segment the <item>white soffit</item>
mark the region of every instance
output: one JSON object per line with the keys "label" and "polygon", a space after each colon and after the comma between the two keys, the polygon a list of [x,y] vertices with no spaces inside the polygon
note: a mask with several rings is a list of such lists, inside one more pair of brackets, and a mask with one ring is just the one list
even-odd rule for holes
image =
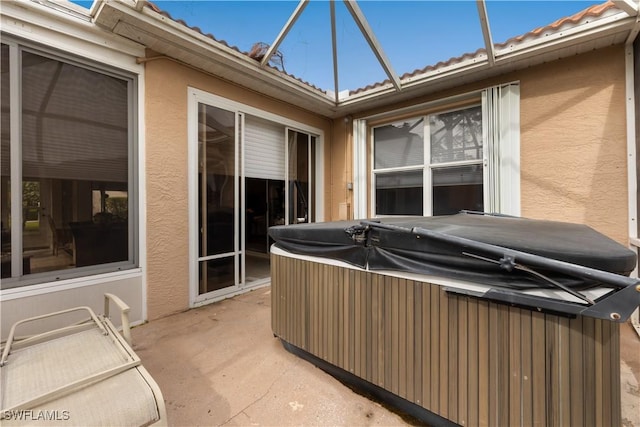
{"label": "white soffit", "polygon": [[[115,63],[119,66],[123,64],[132,64],[131,58],[144,54],[144,46],[130,41],[106,31],[97,28],[91,22],[91,17],[86,13],[87,11],[72,3],[56,4],[56,7],[51,7],[51,3],[47,2],[42,3],[26,0],[9,2],[0,0],[0,9],[1,15],[0,28],[5,34],[20,37],[26,40],[51,46],[88,58],[99,61],[105,57],[109,57],[109,63]],[[136,72],[140,67],[133,63]],[[133,68],[126,65],[122,65],[128,69]]]}

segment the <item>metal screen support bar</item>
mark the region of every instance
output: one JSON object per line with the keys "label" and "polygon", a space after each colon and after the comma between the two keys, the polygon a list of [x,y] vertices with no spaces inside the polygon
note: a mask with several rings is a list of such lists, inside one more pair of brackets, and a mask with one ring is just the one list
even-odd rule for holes
{"label": "metal screen support bar", "polygon": [[332,37],[333,70],[334,78],[335,101],[336,105],[339,103],[339,83],[338,66],[337,47],[336,24],[335,4],[335,0],[330,0],[331,31]]}
{"label": "metal screen support bar", "polygon": [[300,2],[274,41],[269,47],[264,57],[261,62],[262,67],[267,64],[282,42],[301,14],[308,4],[309,0],[301,0]]}
{"label": "metal screen support bar", "polygon": [[491,32],[489,24],[488,16],[486,8],[485,0],[477,0],[476,2],[481,26],[484,40],[487,53],[487,57],[489,65],[492,66],[495,64],[495,55],[494,46],[492,40]]}
{"label": "metal screen support bar", "polygon": [[620,322],[624,322],[640,304],[640,280],[633,278],[532,254],[499,246],[450,235],[418,227],[409,228],[369,221],[362,221],[361,224],[368,227],[384,229],[412,234],[418,238],[424,238],[447,242],[460,247],[462,251],[474,250],[504,259],[510,259],[528,267],[537,267],[554,271],[571,276],[598,282],[613,288],[612,292],[598,299],[594,305],[588,307],[581,304],[562,303],[546,298],[537,297],[509,290],[490,288],[487,292],[474,295],[483,298],[500,301],[516,305],[525,305],[531,307],[536,307],[547,305],[551,300],[557,307],[576,307],[563,312],[583,315]]}
{"label": "metal screen support bar", "polygon": [[344,0],[344,3],[351,14],[353,18],[384,70],[398,92],[402,89],[399,77],[397,75],[393,69],[391,63],[384,53],[365,17],[355,0]]}

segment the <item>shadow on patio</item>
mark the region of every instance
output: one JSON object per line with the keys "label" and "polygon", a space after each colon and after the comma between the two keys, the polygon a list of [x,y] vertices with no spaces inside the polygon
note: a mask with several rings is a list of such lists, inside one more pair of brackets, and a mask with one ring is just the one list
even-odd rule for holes
{"label": "shadow on patio", "polygon": [[[169,424],[189,426],[204,425],[330,425],[334,426],[395,425],[409,425],[413,422],[356,393],[318,368],[286,351],[271,330],[270,308],[271,302],[270,288],[266,287],[234,298],[160,319],[133,329],[134,347],[146,367],[162,389],[167,406]],[[628,323],[621,326],[622,420],[625,427],[640,426],[640,340]]]}

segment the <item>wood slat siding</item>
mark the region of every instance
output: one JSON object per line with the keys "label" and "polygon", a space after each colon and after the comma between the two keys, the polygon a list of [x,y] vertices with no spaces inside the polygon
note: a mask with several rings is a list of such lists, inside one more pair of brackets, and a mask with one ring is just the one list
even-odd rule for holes
{"label": "wood slat siding", "polygon": [[582,317],[572,319],[450,294],[437,285],[362,271],[326,265],[284,256],[271,255],[272,329],[280,338],[357,376],[461,425],[477,426],[599,426],[621,425],[620,398],[619,330],[617,323]]}

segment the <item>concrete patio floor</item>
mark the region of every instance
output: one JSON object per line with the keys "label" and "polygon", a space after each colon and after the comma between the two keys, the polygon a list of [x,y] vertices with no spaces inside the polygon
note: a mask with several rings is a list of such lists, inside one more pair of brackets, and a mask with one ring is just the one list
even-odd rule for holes
{"label": "concrete patio floor", "polygon": [[[134,348],[162,390],[167,407],[169,425],[177,426],[211,426],[215,425],[238,426],[276,425],[387,426],[415,425],[415,420],[402,416],[355,392],[310,363],[286,351],[278,339],[273,338],[270,323],[270,287],[264,287],[240,296],[157,320],[133,329]],[[621,326],[621,356],[622,418],[624,427],[640,427],[640,339],[628,323]]]}

